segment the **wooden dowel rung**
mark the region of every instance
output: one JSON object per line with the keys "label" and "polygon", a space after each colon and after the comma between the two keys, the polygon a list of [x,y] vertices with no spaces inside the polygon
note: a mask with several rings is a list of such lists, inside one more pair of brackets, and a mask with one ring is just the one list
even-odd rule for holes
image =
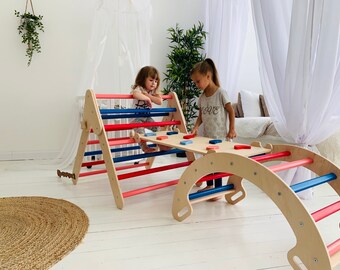
{"label": "wooden dowel rung", "polygon": [[[96,99],[133,99],[133,95],[129,94],[95,94]],[[162,99],[172,99],[172,96],[170,95],[162,95]]]}
{"label": "wooden dowel rung", "polygon": [[313,163],[313,159],[309,158],[306,158],[302,159],[289,162],[283,163],[276,165],[270,166],[267,168],[274,172],[277,172],[293,168],[298,167],[304,165]]}
{"label": "wooden dowel rung", "polygon": [[176,112],[176,108],[161,108],[143,109],[128,108],[126,109],[101,109],[99,110],[102,115],[109,114],[129,114],[133,115],[141,113],[142,114],[163,113]]}
{"label": "wooden dowel rung", "polygon": [[172,150],[163,151],[159,151],[148,153],[139,154],[128,156],[119,157],[113,158],[113,161],[116,163],[125,161],[129,161],[134,160],[146,158],[159,156],[172,154],[181,153],[185,151],[178,149],[170,149]]}
{"label": "wooden dowel rung", "polygon": [[[162,121],[160,122],[150,122],[136,123],[122,124],[118,124],[104,125],[105,131],[115,131],[126,130],[143,127],[148,127],[159,126],[159,127],[175,125],[179,125],[182,123],[179,121]],[[93,130],[90,131],[93,132]]]}
{"label": "wooden dowel rung", "polygon": [[132,114],[132,113],[130,114],[102,114],[101,118],[104,120],[115,119],[120,119],[137,118],[155,117],[160,117],[169,116],[169,113],[141,113],[143,114],[136,113]]}
{"label": "wooden dowel rung", "polygon": [[232,190],[228,190],[215,193],[216,194],[207,195],[203,197],[198,198],[190,200],[190,203],[193,204],[208,200],[216,197],[221,196],[235,192],[234,191],[234,189],[230,189]]}
{"label": "wooden dowel rung", "polygon": [[[110,152],[113,153],[120,152],[124,152],[134,150],[139,150],[140,148],[141,147],[137,145],[135,146],[124,147],[114,148],[110,149]],[[102,154],[102,150],[96,150],[94,151],[89,151],[84,153],[84,156],[93,156]],[[150,147],[157,147],[155,143],[153,146],[150,145]]]}
{"label": "wooden dowel rung", "polygon": [[[122,137],[120,138],[109,138],[108,141],[110,146],[116,145],[126,144],[131,143],[135,143],[135,140],[130,138],[131,137]],[[99,140],[89,140],[86,145],[99,144]],[[110,145],[111,141],[112,143],[111,145]],[[115,142],[117,142],[118,143],[113,143]]]}
{"label": "wooden dowel rung", "polygon": [[134,190],[125,192],[123,193],[122,194],[124,198],[140,194],[155,190],[167,187],[174,185],[176,185],[178,182],[178,180],[173,180],[171,181],[166,182],[158,184],[157,184],[150,186]]}
{"label": "wooden dowel rung", "polygon": [[105,169],[101,170],[99,170],[91,171],[87,172],[79,173],[79,177],[82,177],[94,175],[105,173],[108,171]]}
{"label": "wooden dowel rung", "polygon": [[201,182],[205,182],[211,180],[218,179],[216,178],[221,178],[231,176],[233,175],[229,173],[213,173],[215,174],[211,174],[203,177],[199,180],[198,179],[197,183]]}
{"label": "wooden dowel rung", "polygon": [[118,140],[114,141],[110,141],[109,139],[109,146],[114,146],[126,144],[131,144],[135,143],[135,140],[131,138],[127,138],[127,139]]}
{"label": "wooden dowel rung", "polygon": [[223,186],[210,189],[202,191],[189,194],[189,200],[197,199],[198,198],[205,197],[209,195],[212,195],[217,193],[222,192],[229,190],[234,189],[234,185],[232,184],[228,184]]}
{"label": "wooden dowel rung", "polygon": [[336,179],[337,178],[335,174],[331,173],[321,176],[308,180],[298,183],[294,185],[290,186],[293,191],[296,192],[296,193],[319,185]]}
{"label": "wooden dowel rung", "polygon": [[278,158],[288,156],[289,156],[292,154],[288,151],[282,151],[284,152],[280,152],[268,154],[257,156],[252,157],[250,158],[258,162],[267,161]]}
{"label": "wooden dowel rung", "polygon": [[118,171],[124,170],[128,169],[140,167],[144,167],[149,165],[149,162],[143,162],[145,163],[140,163],[127,165],[121,166],[115,168],[117,172]]}
{"label": "wooden dowel rung", "polygon": [[121,180],[122,180],[143,175],[145,175],[163,171],[184,167],[189,165],[193,162],[192,161],[189,161],[185,162],[174,164],[167,165],[149,169],[144,170],[135,172],[126,173],[124,174],[118,175],[118,179]]}
{"label": "wooden dowel rung", "polygon": [[340,238],[338,239],[332,243],[327,246],[328,251],[330,256],[332,256],[336,254],[340,249]]}
{"label": "wooden dowel rung", "polygon": [[338,201],[325,207],[316,211],[311,214],[315,222],[319,222],[318,221],[323,219],[339,211],[340,209],[340,201]]}
{"label": "wooden dowel rung", "polygon": [[83,162],[81,165],[81,167],[89,167],[91,166],[104,164],[106,162],[103,160],[96,160],[98,161]]}
{"label": "wooden dowel rung", "polygon": [[[150,164],[148,163],[150,162],[146,162],[144,163],[140,163],[136,164],[126,165],[114,168],[117,170],[115,171],[117,171],[129,169],[134,168],[140,167],[144,167]],[[87,172],[80,173],[79,176],[80,177],[88,176],[93,175],[105,173],[108,171],[105,169],[101,170],[98,170]]]}

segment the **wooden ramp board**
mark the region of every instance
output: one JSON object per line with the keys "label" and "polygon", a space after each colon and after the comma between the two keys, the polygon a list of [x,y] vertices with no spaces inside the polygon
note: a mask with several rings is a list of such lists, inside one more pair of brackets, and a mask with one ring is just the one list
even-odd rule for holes
{"label": "wooden ramp board", "polygon": [[[155,136],[146,136],[139,133],[139,138],[146,141],[153,142],[157,144],[180,149],[190,152],[206,155],[210,150],[205,149],[210,145],[209,141],[213,139],[210,138],[197,136],[189,139],[193,143],[187,144],[180,144],[184,141],[188,141],[182,137],[189,134],[181,133],[171,135],[167,135],[167,131],[159,131],[161,132],[156,132]],[[271,149],[263,148],[261,147],[251,146],[251,149],[245,149],[235,150],[234,146],[240,144],[235,142],[222,141],[221,143],[215,144],[220,148],[212,150],[217,153],[229,153],[236,154],[249,157],[267,153],[271,152]],[[160,140],[156,138],[160,136],[168,136],[168,139]]]}

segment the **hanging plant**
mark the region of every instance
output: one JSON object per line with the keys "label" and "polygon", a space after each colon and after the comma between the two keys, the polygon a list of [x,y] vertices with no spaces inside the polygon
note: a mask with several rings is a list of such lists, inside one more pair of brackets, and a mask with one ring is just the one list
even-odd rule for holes
{"label": "hanging plant", "polygon": [[[26,55],[28,58],[28,66],[31,64],[32,58],[34,52],[41,53],[41,47],[39,37],[39,31],[44,32],[44,27],[42,22],[43,16],[39,15],[40,16],[35,16],[34,12],[32,0],[27,0],[26,5],[25,12],[21,14],[21,13],[15,10],[15,14],[20,20],[20,24],[17,29],[22,38],[22,43],[27,45],[26,51]],[[29,1],[33,13],[27,11],[28,3]]]}

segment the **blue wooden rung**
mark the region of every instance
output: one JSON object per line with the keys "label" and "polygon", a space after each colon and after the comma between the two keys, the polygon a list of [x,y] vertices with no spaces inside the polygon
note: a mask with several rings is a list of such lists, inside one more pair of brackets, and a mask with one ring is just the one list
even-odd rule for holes
{"label": "blue wooden rung", "polygon": [[176,131],[169,131],[165,134],[170,135],[178,134],[178,132]]}
{"label": "blue wooden rung", "polygon": [[206,196],[217,193],[224,191],[230,190],[234,189],[234,185],[233,184],[229,184],[224,186],[223,186],[207,190],[201,191],[194,193],[189,194],[189,200],[191,200]]}
{"label": "blue wooden rung", "polygon": [[[137,146],[124,147],[120,148],[114,148],[110,149],[111,153],[121,152],[126,151],[136,150],[140,149],[140,146],[137,145]],[[84,156],[90,156],[103,154],[101,150],[97,150],[95,151],[89,151],[84,153]],[[158,145],[154,144],[148,144],[148,147],[155,147]]]}
{"label": "blue wooden rung", "polygon": [[185,153],[185,151],[178,149],[170,149],[172,150],[162,151],[157,151],[149,153],[139,154],[129,156],[117,157],[112,159],[115,163],[140,159],[152,157],[167,155],[181,153]]}
{"label": "blue wooden rung", "polygon": [[127,109],[100,109],[100,113],[103,114],[113,114],[118,113],[116,114],[123,113],[151,113],[158,112],[156,113],[163,112],[176,112],[176,108],[161,108],[143,109],[137,109],[129,108]]}
{"label": "blue wooden rung", "polygon": [[290,186],[293,191],[296,192],[296,193],[310,188],[336,179],[337,177],[334,173],[331,173],[321,176],[295,184],[291,186]]}
{"label": "blue wooden rung", "polygon": [[167,116],[170,114],[165,112],[166,113],[137,113],[119,114],[103,114],[101,115],[102,119],[106,120],[109,119],[117,119],[134,118],[143,118],[154,117]]}

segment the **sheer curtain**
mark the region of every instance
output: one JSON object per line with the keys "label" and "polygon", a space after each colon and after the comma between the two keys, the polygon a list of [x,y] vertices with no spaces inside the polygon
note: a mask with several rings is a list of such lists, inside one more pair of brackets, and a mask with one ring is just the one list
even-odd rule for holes
{"label": "sheer curtain", "polygon": [[[279,133],[287,142],[297,144],[303,147],[313,146],[321,142],[340,129],[340,110],[337,104],[340,97],[340,73],[339,69],[340,51],[340,0],[297,0],[293,1],[269,0],[253,0],[252,5],[255,29],[257,37],[261,81],[269,112]],[[283,177],[288,185],[294,184],[311,178],[311,173],[307,170],[300,168]],[[313,192],[308,191],[298,194],[303,198],[311,198]]]}
{"label": "sheer curtain", "polygon": [[60,154],[53,163],[58,163],[59,168],[64,168],[70,165],[74,160],[78,146],[81,130],[80,125],[82,110],[83,97],[87,89],[93,89],[98,93],[121,93],[128,94],[138,71],[143,66],[149,64],[151,42],[150,25],[152,9],[150,0],[98,0],[96,9],[94,15],[90,40],[89,38],[87,53],[82,78],[76,93],[78,97],[76,99],[70,128],[68,131],[68,137]]}
{"label": "sheer curtain", "polygon": [[249,0],[207,0],[205,29],[208,33],[206,43],[206,48],[207,56],[213,59],[218,70],[222,87],[228,91],[228,94],[232,101],[236,101],[237,95],[237,91],[236,87],[240,68],[241,58],[243,55],[247,30],[249,8],[250,4]]}
{"label": "sheer curtain", "polygon": [[126,93],[133,82],[138,70],[143,66],[149,64],[150,58],[150,48],[151,42],[150,25],[152,8],[149,0],[98,0],[92,27],[92,33],[88,45],[88,51],[82,81],[79,89],[78,94],[82,96],[86,90],[90,88],[105,93]]}

